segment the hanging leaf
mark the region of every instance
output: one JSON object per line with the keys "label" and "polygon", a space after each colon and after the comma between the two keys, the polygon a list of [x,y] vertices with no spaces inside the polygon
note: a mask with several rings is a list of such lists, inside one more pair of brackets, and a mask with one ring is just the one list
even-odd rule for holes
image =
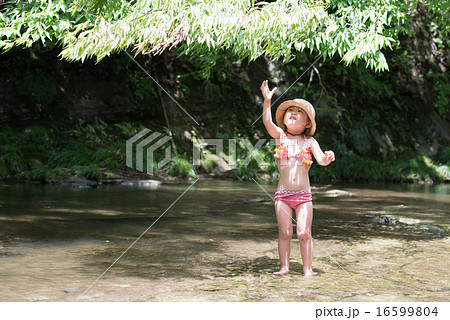
{"label": "hanging leaf", "polygon": [[[319,51],[325,56],[339,55],[346,64],[362,60],[370,67],[379,71],[387,70],[387,63],[381,50],[398,42],[398,34],[407,29],[403,26],[408,12],[414,11],[413,2],[385,0],[370,1],[350,0],[310,0],[304,1],[280,0],[268,3],[251,0],[199,0],[195,1],[183,0],[164,1],[158,0],[72,0],[58,1],[36,0],[12,0],[14,5],[5,6],[0,13],[0,50],[7,51],[13,46],[31,46],[39,40],[46,45],[49,39],[62,45],[61,57],[70,60],[81,60],[94,56],[98,61],[114,52],[131,48],[135,50],[135,54],[158,54],[176,47],[186,55],[213,55],[222,50],[230,50],[242,58],[256,59],[261,56],[288,61],[293,58],[292,50],[313,52]],[[449,8],[448,1],[426,0],[427,5],[433,10]],[[444,14],[440,21],[444,21],[448,21],[448,14]]]}

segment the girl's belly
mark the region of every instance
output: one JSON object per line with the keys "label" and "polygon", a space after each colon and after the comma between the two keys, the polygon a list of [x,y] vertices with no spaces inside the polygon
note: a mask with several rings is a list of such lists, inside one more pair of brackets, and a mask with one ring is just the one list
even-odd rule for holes
{"label": "girl's belly", "polygon": [[308,173],[309,172],[310,166],[305,165],[298,161],[294,159],[288,159],[290,160],[282,159],[277,160],[277,165],[279,172],[280,177],[278,187],[288,190],[300,190],[309,189],[310,185]]}

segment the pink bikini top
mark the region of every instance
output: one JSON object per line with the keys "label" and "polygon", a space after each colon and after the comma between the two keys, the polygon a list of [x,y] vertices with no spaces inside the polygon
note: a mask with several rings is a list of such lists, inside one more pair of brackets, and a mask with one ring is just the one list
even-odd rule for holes
{"label": "pink bikini top", "polygon": [[[289,159],[294,158],[301,161],[306,165],[310,165],[314,162],[312,160],[311,149],[309,146],[308,148],[304,147],[299,153],[295,154],[289,154],[288,150],[285,144],[280,142],[280,146],[274,150],[275,152],[274,157],[277,159]],[[306,146],[306,137],[305,139],[304,146]]]}

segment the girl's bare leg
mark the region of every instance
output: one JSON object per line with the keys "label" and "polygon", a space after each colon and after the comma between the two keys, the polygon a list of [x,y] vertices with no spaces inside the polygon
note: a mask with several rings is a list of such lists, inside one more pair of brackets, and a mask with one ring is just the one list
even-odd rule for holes
{"label": "girl's bare leg", "polygon": [[292,214],[293,210],[286,204],[280,201],[275,201],[275,209],[277,220],[279,236],[278,243],[278,249],[281,266],[280,270],[278,272],[274,272],[274,275],[284,275],[289,273],[289,267],[290,245],[293,233],[292,218]]}
{"label": "girl's bare leg", "polygon": [[303,271],[305,276],[310,276],[318,274],[312,270],[313,246],[312,238],[311,233],[311,228],[313,216],[313,209],[312,202],[307,202],[298,206],[296,210],[297,220],[297,236],[300,242],[300,247],[303,264]]}

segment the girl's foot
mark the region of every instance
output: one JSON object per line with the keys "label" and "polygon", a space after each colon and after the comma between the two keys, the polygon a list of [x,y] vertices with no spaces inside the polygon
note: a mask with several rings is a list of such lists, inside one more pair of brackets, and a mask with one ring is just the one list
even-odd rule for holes
{"label": "girl's foot", "polygon": [[318,274],[319,273],[312,271],[314,270],[307,270],[309,271],[304,271],[304,276],[314,276]]}
{"label": "girl's foot", "polygon": [[283,276],[289,273],[289,269],[285,268],[281,268],[278,272],[274,272],[273,275],[279,276]]}

